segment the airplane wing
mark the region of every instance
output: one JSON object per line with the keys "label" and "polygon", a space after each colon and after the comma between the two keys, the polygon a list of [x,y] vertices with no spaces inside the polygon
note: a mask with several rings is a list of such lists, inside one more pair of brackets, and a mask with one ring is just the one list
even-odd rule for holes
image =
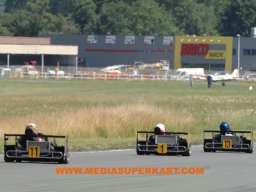
{"label": "airplane wing", "polygon": [[236,76],[237,78],[238,73],[238,69],[234,69],[233,73],[231,74],[229,74],[225,72],[220,72],[213,75],[211,75],[212,79],[213,82],[222,81],[230,81],[234,79]]}

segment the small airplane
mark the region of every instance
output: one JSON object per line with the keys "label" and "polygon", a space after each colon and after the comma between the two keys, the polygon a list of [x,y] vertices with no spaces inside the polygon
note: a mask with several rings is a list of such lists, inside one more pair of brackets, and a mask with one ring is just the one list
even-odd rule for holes
{"label": "small airplane", "polygon": [[102,69],[101,72],[106,73],[112,73],[121,74],[122,72],[126,72],[128,71],[128,67],[131,65],[112,65],[114,66],[109,66],[105,68]]}
{"label": "small airplane", "polygon": [[234,78],[238,76],[238,69],[234,69],[233,73],[231,74],[229,74],[224,71],[218,72],[212,75],[211,74],[212,80],[213,82],[222,81],[220,82],[226,81],[230,81],[234,79]]}

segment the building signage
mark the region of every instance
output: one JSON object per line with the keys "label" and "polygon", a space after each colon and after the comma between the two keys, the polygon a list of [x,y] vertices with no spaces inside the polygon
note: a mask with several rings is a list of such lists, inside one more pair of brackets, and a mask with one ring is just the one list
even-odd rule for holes
{"label": "building signage", "polygon": [[163,45],[168,45],[172,46],[173,44],[173,36],[164,36],[163,39]]}
{"label": "building signage", "polygon": [[115,44],[116,42],[116,36],[114,35],[109,35],[105,36],[105,43],[108,44]]}
{"label": "building signage", "polygon": [[154,44],[154,40],[155,40],[154,36],[145,36],[144,39],[144,44],[146,44],[150,45]]}
{"label": "building signage", "polygon": [[207,44],[196,44],[190,43],[192,44],[182,44],[181,47],[181,56],[206,56],[208,52],[209,48],[209,45]]}
{"label": "building signage", "polygon": [[124,44],[135,44],[135,36],[125,36]]}
{"label": "building signage", "polygon": [[95,35],[88,35],[86,41],[87,44],[94,44],[98,42],[97,36]]}
{"label": "building signage", "polygon": [[225,51],[215,50],[212,50],[208,51],[208,53],[205,58],[208,59],[225,59]]}

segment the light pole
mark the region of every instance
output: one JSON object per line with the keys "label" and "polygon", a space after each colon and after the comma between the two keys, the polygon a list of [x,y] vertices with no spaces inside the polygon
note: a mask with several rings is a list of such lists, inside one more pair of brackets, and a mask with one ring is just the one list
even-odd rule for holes
{"label": "light pole", "polygon": [[237,56],[238,57],[237,60],[238,64],[237,62],[238,65],[237,68],[238,66],[238,77],[240,77],[240,34],[237,34],[238,42]]}

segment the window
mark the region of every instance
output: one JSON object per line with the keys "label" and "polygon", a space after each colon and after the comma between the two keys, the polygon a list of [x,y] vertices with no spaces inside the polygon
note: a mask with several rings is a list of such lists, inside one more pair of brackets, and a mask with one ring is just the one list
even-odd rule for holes
{"label": "window", "polygon": [[250,51],[251,53],[250,49],[244,49],[243,51],[243,55],[250,55]]}
{"label": "window", "polygon": [[234,55],[238,54],[235,52],[237,52],[235,48],[234,50],[233,48],[232,53]]}
{"label": "window", "polygon": [[251,55],[256,55],[256,49],[251,49]]}

